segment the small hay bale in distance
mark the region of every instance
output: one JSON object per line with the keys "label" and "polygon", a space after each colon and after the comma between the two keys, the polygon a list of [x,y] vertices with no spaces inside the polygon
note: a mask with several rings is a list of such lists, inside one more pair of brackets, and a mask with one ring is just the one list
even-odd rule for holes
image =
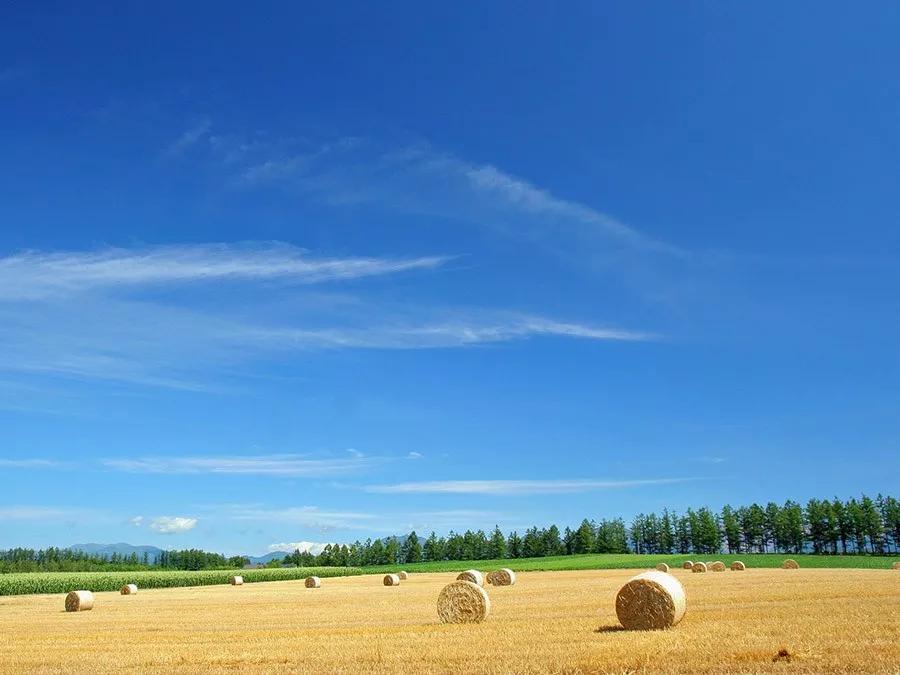
{"label": "small hay bale in distance", "polygon": [[243,576],[238,575],[231,576],[229,581],[231,585],[235,586],[240,585],[244,584]]}
{"label": "small hay bale in distance", "polygon": [[471,569],[460,573],[457,577],[457,581],[468,581],[482,587],[484,586],[484,575],[478,570]]}
{"label": "small hay bale in distance", "polygon": [[741,561],[732,561],[730,568],[733,571],[743,571],[746,569],[746,565]]}
{"label": "small hay bale in distance", "polygon": [[319,577],[315,576],[310,576],[305,579],[305,588],[321,588],[321,581]]}
{"label": "small hay bale in distance", "polygon": [[695,562],[692,566],[692,573],[707,573],[707,565],[702,562]]}
{"label": "small hay bale in distance", "polygon": [[661,563],[657,564],[655,568],[658,571],[668,573],[670,569],[668,564],[661,562]]}
{"label": "small hay bale in distance", "polygon": [[479,623],[485,620],[490,613],[491,605],[487,592],[480,586],[472,582],[464,580],[458,580],[449,584],[441,591],[437,603],[438,614],[442,623]]}
{"label": "small hay bale in distance", "polygon": [[894,570],[900,570],[900,561],[893,563],[892,568]]}
{"label": "small hay bale in distance", "polygon": [[616,614],[623,627],[628,630],[656,630],[674,627],[684,616],[686,609],[686,597],[683,586],[674,576],[654,570],[637,575],[627,582],[619,591],[616,598]]}
{"label": "small hay bale in distance", "polygon": [[682,565],[682,568],[686,570],[691,570],[693,566],[694,562],[687,560],[689,561],[685,561]]}
{"label": "small hay bale in distance", "polygon": [[406,571],[399,571],[397,574],[401,581],[406,580],[407,580],[409,575]]}
{"label": "small hay bale in distance", "polygon": [[120,595],[133,595],[137,593],[138,589],[137,584],[127,584],[122,586],[120,590]]}
{"label": "small hay bale in distance", "polygon": [[94,604],[94,597],[91,591],[84,590],[78,590],[69,592],[65,599],[65,612],[75,612],[91,610]]}
{"label": "small hay bale in distance", "polygon": [[386,574],[383,578],[383,586],[400,586],[400,579],[399,575],[395,574]]}
{"label": "small hay bale in distance", "polygon": [[487,582],[496,586],[510,586],[516,584],[516,575],[514,571],[508,568],[502,568],[487,574]]}
{"label": "small hay bale in distance", "polygon": [[799,569],[799,565],[796,560],[792,559],[788,559],[783,562],[782,567],[784,569]]}
{"label": "small hay bale in distance", "polygon": [[715,561],[708,567],[712,571],[717,572],[721,572],[726,571],[727,567],[722,561]]}

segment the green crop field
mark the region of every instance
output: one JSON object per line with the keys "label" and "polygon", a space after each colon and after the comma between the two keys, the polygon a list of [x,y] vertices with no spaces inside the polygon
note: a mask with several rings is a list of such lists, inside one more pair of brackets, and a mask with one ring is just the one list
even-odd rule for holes
{"label": "green crop field", "polygon": [[48,593],[63,593],[76,589],[96,591],[113,591],[128,583],[135,583],[141,588],[160,588],[227,584],[232,575],[240,573],[246,583],[297,580],[310,576],[331,577],[393,572],[402,568],[410,572],[456,572],[471,568],[486,570],[508,567],[516,571],[600,570],[605,569],[650,568],[661,562],[678,567],[686,560],[720,560],[727,564],[740,559],[752,568],[778,568],[786,558],[793,557],[803,568],[845,568],[888,569],[900,556],[866,556],[757,554],[692,556],[682,555],[593,554],[517,559],[452,561],[358,567],[267,568],[263,569],[186,571],[162,570],[127,572],[45,572],[0,574],[0,596]]}
{"label": "green crop field", "polygon": [[704,562],[718,560],[728,564],[736,560],[741,560],[750,567],[763,568],[780,567],[785,559],[792,558],[797,560],[801,567],[820,568],[860,568],[869,569],[890,568],[893,562],[900,559],[900,553],[896,557],[856,555],[828,555],[746,554],[736,555],[708,554],[701,556],[689,555],[591,554],[552,557],[492,560],[448,561],[431,562],[389,566],[362,567],[364,573],[385,573],[402,568],[407,571],[430,572],[460,571],[471,568],[485,570],[507,567],[516,571],[542,571],[641,568],[650,568],[661,562],[677,567],[687,560]]}
{"label": "green crop field", "polygon": [[45,572],[0,574],[0,596],[49,593],[66,593],[72,590],[109,591],[119,590],[126,583],[135,583],[140,588],[160,588],[228,584],[232,575],[241,575],[246,583],[273,581],[297,580],[313,575],[323,577],[346,576],[360,573],[359,568],[337,567],[317,567],[313,568],[281,568],[245,570],[210,570],[196,571],[162,570],[127,572]]}

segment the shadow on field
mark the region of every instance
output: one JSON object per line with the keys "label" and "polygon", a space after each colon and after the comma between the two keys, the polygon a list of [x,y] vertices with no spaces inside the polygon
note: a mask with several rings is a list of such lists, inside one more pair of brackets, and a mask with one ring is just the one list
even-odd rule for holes
{"label": "shadow on field", "polygon": [[602,626],[598,628],[593,632],[597,633],[606,633],[621,632],[626,630],[623,626],[617,624],[611,625]]}

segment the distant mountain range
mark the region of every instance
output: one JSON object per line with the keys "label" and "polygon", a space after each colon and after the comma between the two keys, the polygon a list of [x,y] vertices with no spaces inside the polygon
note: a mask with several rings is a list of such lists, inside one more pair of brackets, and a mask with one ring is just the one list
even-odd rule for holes
{"label": "distant mountain range", "polygon": [[133,553],[137,554],[139,559],[143,559],[145,552],[151,562],[155,562],[164,550],[157,547],[148,545],[136,546],[125,543],[107,544],[87,543],[85,544],[75,544],[69,547],[70,550],[83,552],[92,555],[100,556],[109,559],[114,553],[123,556],[129,556]]}
{"label": "distant mountain range", "polygon": [[[114,554],[121,556],[129,556],[133,553],[137,554],[139,560],[142,560],[145,553],[151,563],[155,562],[164,551],[156,546],[144,545],[137,546],[125,543],[106,544],[87,543],[83,544],[75,544],[67,548],[74,551],[80,551],[92,555],[97,555],[109,559]],[[247,556],[253,564],[265,564],[273,560],[279,560],[290,554],[282,551],[276,551],[260,556]]]}

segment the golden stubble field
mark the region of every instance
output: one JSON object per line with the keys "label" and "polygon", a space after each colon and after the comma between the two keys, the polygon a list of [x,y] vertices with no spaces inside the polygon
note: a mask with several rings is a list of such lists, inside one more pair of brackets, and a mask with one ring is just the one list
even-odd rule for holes
{"label": "golden stubble field", "polygon": [[780,569],[698,574],[673,570],[686,588],[688,608],[685,618],[673,631],[629,632],[618,629],[614,609],[615,592],[636,570],[522,573],[514,587],[488,589],[493,605],[490,618],[481,625],[441,625],[436,618],[436,597],[453,574],[418,574],[394,588],[382,587],[380,575],[323,580],[321,589],[305,589],[302,581],[140,591],[135,597],[98,592],[93,611],[65,614],[62,595],[0,597],[0,668],[4,672],[332,672],[448,673],[707,672],[900,672],[900,572],[885,570]]}

